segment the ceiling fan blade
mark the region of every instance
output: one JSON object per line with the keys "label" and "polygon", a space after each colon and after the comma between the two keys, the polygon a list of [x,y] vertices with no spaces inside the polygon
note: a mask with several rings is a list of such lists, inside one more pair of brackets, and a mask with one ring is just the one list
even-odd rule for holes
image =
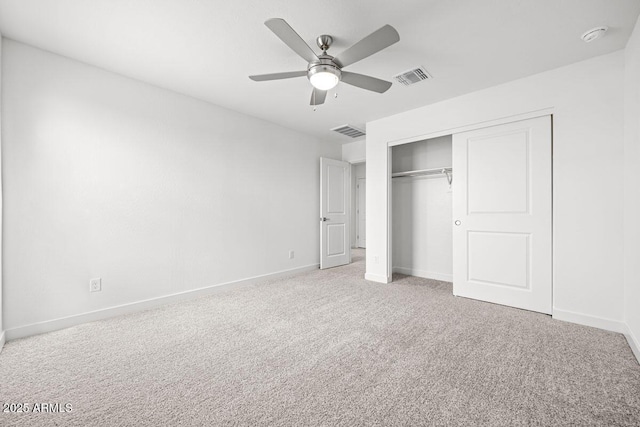
{"label": "ceiling fan blade", "polygon": [[277,36],[294,51],[300,56],[308,62],[318,61],[318,57],[308,45],[292,28],[284,19],[278,18],[275,18],[265,21],[265,25]]}
{"label": "ceiling fan blade", "polygon": [[342,76],[341,81],[348,84],[364,89],[380,93],[383,93],[389,89],[393,84],[390,82],[373,77],[352,72],[342,71]]}
{"label": "ceiling fan blade", "polygon": [[343,68],[376,53],[393,44],[401,40],[398,33],[391,25],[385,25],[364,38],[349,48],[338,55],[334,58]]}
{"label": "ceiling fan blade", "polygon": [[324,91],[314,88],[312,92],[310,103],[312,106],[324,104],[327,92],[328,91]]}
{"label": "ceiling fan blade", "polygon": [[266,74],[249,76],[249,78],[255,81],[266,81],[284,79],[299,77],[306,76],[308,71],[304,71],[300,71],[286,72]]}

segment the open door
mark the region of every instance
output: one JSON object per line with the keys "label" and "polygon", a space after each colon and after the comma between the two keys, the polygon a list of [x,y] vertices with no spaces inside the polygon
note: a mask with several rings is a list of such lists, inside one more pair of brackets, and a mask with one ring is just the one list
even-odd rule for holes
{"label": "open door", "polygon": [[453,135],[453,264],[453,294],[548,314],[552,313],[552,221],[551,116],[545,116]]}
{"label": "open door", "polygon": [[350,248],[350,229],[349,225],[350,217],[350,163],[324,158],[320,158],[320,165],[320,256],[320,269],[329,268],[350,263],[351,259]]}

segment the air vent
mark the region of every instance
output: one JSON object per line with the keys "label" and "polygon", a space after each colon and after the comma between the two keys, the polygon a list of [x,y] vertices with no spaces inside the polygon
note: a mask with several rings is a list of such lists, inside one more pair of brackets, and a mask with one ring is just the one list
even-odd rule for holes
{"label": "air vent", "polygon": [[357,138],[365,135],[365,132],[362,130],[352,126],[348,124],[346,124],[331,129],[331,130],[352,138]]}
{"label": "air vent", "polygon": [[424,80],[430,79],[433,77],[422,67],[416,67],[418,68],[411,69],[399,74],[393,77],[400,83],[407,86],[417,83]]}

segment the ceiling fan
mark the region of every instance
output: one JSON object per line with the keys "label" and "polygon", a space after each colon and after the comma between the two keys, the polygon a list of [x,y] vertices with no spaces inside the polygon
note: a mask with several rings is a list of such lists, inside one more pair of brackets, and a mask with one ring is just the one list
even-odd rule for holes
{"label": "ceiling fan", "polygon": [[375,31],[335,57],[326,53],[334,40],[330,35],[322,35],[317,38],[316,43],[323,53],[318,56],[284,19],[278,18],[266,20],[265,25],[277,36],[296,53],[308,62],[307,70],[301,71],[284,72],[249,76],[253,81],[267,81],[307,76],[313,87],[310,104],[319,105],[324,103],[327,91],[336,86],[340,81],[364,89],[380,93],[384,92],[390,88],[393,83],[373,77],[343,70],[343,68],[374,54],[401,40],[398,33],[391,25],[386,25]]}

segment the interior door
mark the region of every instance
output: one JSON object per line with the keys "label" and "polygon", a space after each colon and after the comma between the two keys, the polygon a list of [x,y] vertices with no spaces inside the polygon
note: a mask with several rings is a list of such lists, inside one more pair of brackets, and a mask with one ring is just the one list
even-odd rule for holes
{"label": "interior door", "polygon": [[357,243],[357,247],[362,248],[366,248],[366,178],[359,178],[357,182]]}
{"label": "interior door", "polygon": [[453,293],[457,295],[549,314],[552,310],[552,211],[551,116],[545,116],[453,135]]}
{"label": "interior door", "polygon": [[325,158],[320,158],[321,173],[320,180],[321,184],[320,189],[321,196],[320,201],[320,268],[323,269],[351,263],[350,248],[350,230],[349,226],[350,214],[350,171],[351,167],[349,163]]}

